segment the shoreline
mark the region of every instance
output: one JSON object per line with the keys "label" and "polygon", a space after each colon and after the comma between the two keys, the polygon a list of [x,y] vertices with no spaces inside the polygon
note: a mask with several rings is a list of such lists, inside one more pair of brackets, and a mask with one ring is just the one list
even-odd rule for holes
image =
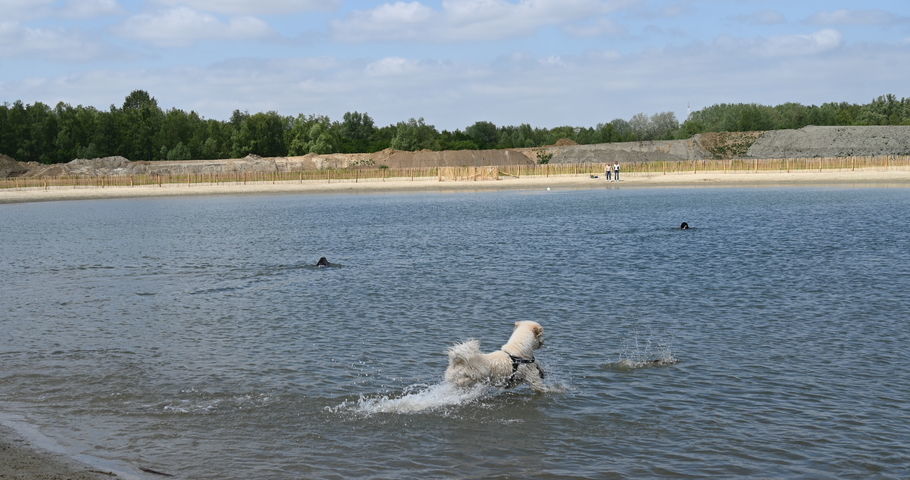
{"label": "shoreline", "polygon": [[721,172],[650,174],[630,174],[623,176],[621,182],[609,182],[602,178],[592,178],[588,175],[503,177],[499,180],[475,181],[438,181],[436,177],[410,179],[400,178],[362,180],[313,180],[274,182],[169,184],[159,185],[90,187],[35,187],[0,190],[0,204],[74,200],[205,195],[270,194],[346,194],[424,192],[472,192],[502,190],[629,188],[652,187],[741,187],[807,186],[910,187],[910,168],[893,168],[886,170],[882,169],[778,172],[725,173]]}
{"label": "shoreline", "polygon": [[116,472],[94,468],[62,453],[57,453],[42,447],[27,439],[17,431],[9,426],[0,424],[0,478],[14,480],[29,480],[33,479],[54,480],[95,480],[123,478]]}

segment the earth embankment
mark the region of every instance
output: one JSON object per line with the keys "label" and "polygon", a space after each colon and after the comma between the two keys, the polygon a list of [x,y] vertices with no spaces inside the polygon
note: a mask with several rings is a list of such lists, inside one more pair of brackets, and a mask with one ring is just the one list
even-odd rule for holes
{"label": "earth embankment", "polygon": [[795,130],[781,130],[764,132],[751,146],[745,156],[747,158],[788,158],[833,157],[891,155],[910,155],[910,126],[861,126],[849,127],[827,126],[809,126]]}
{"label": "earth embankment", "polygon": [[899,155],[910,155],[910,126],[862,126],[848,127],[826,126],[810,126],[799,129],[766,131],[758,132],[723,132],[699,134],[684,140],[633,142],[587,145],[553,146],[527,150],[536,157],[541,151],[552,154],[551,163],[587,163],[647,161],[684,161],[710,159],[755,158],[800,158]]}
{"label": "earth embankment", "polygon": [[523,153],[515,150],[418,151],[414,152],[387,149],[379,152],[358,154],[310,154],[303,156],[275,157],[261,157],[253,155],[238,159],[196,160],[174,161],[130,161],[122,156],[91,159],[77,159],[67,163],[48,165],[16,162],[12,159],[0,160],[0,174],[4,177],[18,176],[29,177],[93,176],[160,175],[255,173],[287,172],[305,170],[357,167],[355,166],[402,168],[506,165],[529,165],[537,162]]}
{"label": "earth embankment", "polygon": [[910,155],[910,126],[820,127],[809,126],[800,129],[757,132],[723,132],[699,134],[684,140],[627,142],[586,145],[557,145],[533,148],[490,150],[424,151],[401,151],[389,149],[371,153],[345,154],[310,154],[302,156],[274,157],[249,156],[237,159],[168,161],[131,161],[122,157],[109,157],[94,159],[77,159],[65,164],[47,165],[17,162],[8,156],[0,155],[0,178],[21,176],[30,177],[149,175],[218,174],[276,172],[358,167],[377,167],[404,168],[515,165],[534,165],[548,156],[550,163],[587,163],[667,161],[744,158],[793,158],[895,155]]}
{"label": "earth embankment", "polygon": [[543,153],[552,155],[549,163],[595,163],[645,161],[665,161],[688,160],[712,158],[712,154],[706,150],[699,141],[698,136],[685,140],[624,142],[599,144],[554,146],[528,149],[522,149],[526,154],[531,155],[536,159]]}

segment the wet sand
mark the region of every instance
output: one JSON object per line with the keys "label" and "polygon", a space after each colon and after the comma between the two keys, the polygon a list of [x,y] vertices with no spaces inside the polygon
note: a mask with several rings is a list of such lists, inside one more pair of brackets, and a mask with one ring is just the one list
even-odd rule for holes
{"label": "wet sand", "polygon": [[819,186],[828,185],[910,187],[910,169],[868,169],[854,171],[848,170],[742,173],[709,172],[701,173],[633,174],[622,175],[620,182],[609,182],[602,178],[592,178],[588,175],[503,177],[499,180],[481,181],[438,181],[435,177],[412,179],[337,180],[204,184],[175,184],[114,187],[86,187],[14,188],[0,191],[0,203],[12,203],[90,199],[201,195],[324,193],[360,193],[436,191],[441,192],[522,189],[583,189],[649,187],[744,186]]}
{"label": "wet sand", "polygon": [[92,480],[120,478],[116,474],[78,463],[64,456],[39,449],[22,438],[12,430],[5,427],[0,426],[0,479],[19,480]]}

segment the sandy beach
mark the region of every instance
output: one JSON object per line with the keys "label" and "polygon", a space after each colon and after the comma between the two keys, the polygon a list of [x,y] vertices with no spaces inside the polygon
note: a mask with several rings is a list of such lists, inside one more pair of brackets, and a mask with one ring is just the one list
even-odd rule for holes
{"label": "sandy beach", "polygon": [[711,172],[658,174],[630,174],[622,176],[622,182],[609,182],[602,178],[592,178],[588,175],[503,177],[499,180],[481,181],[438,181],[435,177],[419,178],[397,178],[355,181],[351,180],[228,183],[208,184],[204,183],[151,185],[115,187],[84,187],[16,188],[0,191],[0,203],[13,203],[91,199],[201,195],[268,194],[307,194],[403,192],[436,191],[441,192],[523,189],[580,189],[654,187],[704,187],[821,186],[826,185],[896,187],[910,187],[910,169],[878,169],[740,173]]}

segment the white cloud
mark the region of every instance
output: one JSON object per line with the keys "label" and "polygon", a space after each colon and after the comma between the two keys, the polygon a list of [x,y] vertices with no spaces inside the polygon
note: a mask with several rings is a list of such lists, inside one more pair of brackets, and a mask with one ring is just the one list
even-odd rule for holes
{"label": "white cloud", "polygon": [[59,14],[65,17],[76,18],[90,18],[105,15],[116,14],[123,11],[116,0],[71,0],[59,10]]}
{"label": "white cloud", "polygon": [[248,0],[157,0],[158,4],[174,7],[184,6],[198,10],[227,14],[254,15],[276,14],[320,10],[328,10],[336,8],[340,4],[340,0],[258,0],[254,1]]}
{"label": "white cloud", "polygon": [[620,36],[628,34],[627,29],[618,23],[606,18],[601,18],[595,21],[567,25],[563,29],[571,35],[578,37]]}
{"label": "white cloud", "polygon": [[118,13],[122,10],[117,0],[0,0],[0,21],[19,21],[46,18],[60,17],[65,18],[87,18]]}
{"label": "white cloud", "polygon": [[414,39],[425,37],[432,18],[436,16],[436,12],[420,3],[416,2],[398,2],[382,5],[371,10],[353,12],[345,21],[333,21],[332,26],[336,39],[343,41],[363,41],[371,39]]}
{"label": "white cloud", "polygon": [[679,2],[667,5],[659,9],[659,15],[662,17],[667,17],[671,18],[678,17],[685,15],[693,11],[693,6],[686,2]]}
{"label": "white cloud", "polygon": [[[366,61],[329,58],[298,58],[270,60],[238,60],[205,67],[99,70],[65,76],[5,81],[3,95],[29,102],[42,101],[53,106],[57,101],[101,107],[120,103],[129,92],[140,87],[155,96],[163,108],[194,109],[207,118],[227,119],[234,109],[257,111],[276,110],[285,115],[324,114],[338,120],[345,111],[367,111],[381,126],[419,116],[442,129],[462,128],[482,119],[501,125],[515,125],[526,122],[536,126],[592,125],[618,118],[629,119],[634,113],[674,111],[682,121],[688,101],[696,108],[722,102],[751,102],[774,104],[789,101],[816,103],[828,101],[866,102],[882,93],[900,92],[910,71],[910,51],[903,47],[842,48],[835,56],[765,57],[750,54],[748,50],[732,50],[705,45],[694,45],[684,49],[647,51],[623,56],[608,52],[574,55],[547,56],[515,55],[493,61],[452,63],[389,57]],[[878,71],[874,77],[857,79],[855,71]]]}
{"label": "white cloud", "polygon": [[232,17],[225,22],[213,15],[201,12],[185,7],[178,7],[153,14],[141,14],[129,18],[114,30],[121,35],[161,46],[184,46],[199,40],[217,39],[228,40],[255,39],[269,36],[274,33],[265,22],[257,18],[248,16]]}
{"label": "white cloud", "polygon": [[416,61],[406,59],[399,57],[387,57],[371,63],[365,67],[366,74],[373,77],[396,76],[412,74],[418,72],[420,67]]}
{"label": "white cloud", "polygon": [[909,21],[908,19],[883,10],[856,10],[840,9],[835,11],[821,12],[817,13],[808,19],[809,23],[824,25],[887,25]]}
{"label": "white cloud", "polygon": [[12,22],[36,18],[46,15],[50,12],[50,8],[56,3],[56,0],[0,0],[0,12],[3,12],[0,16],[0,21]]}
{"label": "white cloud", "polygon": [[[569,26],[573,23],[601,16],[630,4],[628,0],[607,1],[601,0],[521,0],[514,2],[503,0],[443,0],[441,9],[433,9],[417,1],[386,3],[369,10],[354,11],[347,18],[332,22],[333,35],[337,40],[348,41],[395,40],[418,39],[426,41],[468,41],[500,39],[531,34],[541,27],[553,25]],[[580,34],[591,34],[592,26],[578,26]],[[608,23],[603,23],[597,26],[599,32],[607,31]]]}
{"label": "white cloud", "polygon": [[760,25],[772,25],[785,23],[786,19],[783,14],[775,10],[762,10],[750,14],[737,16],[736,19],[744,23]]}
{"label": "white cloud", "polygon": [[81,61],[91,59],[100,55],[102,48],[97,44],[82,37],[81,35],[58,29],[48,29],[27,27],[15,22],[0,22],[0,57],[35,56],[59,60]]}
{"label": "white cloud", "polygon": [[843,36],[839,31],[831,29],[825,29],[809,34],[782,35],[770,38],[755,47],[755,52],[763,56],[775,57],[780,56],[791,56],[812,55],[832,50],[841,46]]}

